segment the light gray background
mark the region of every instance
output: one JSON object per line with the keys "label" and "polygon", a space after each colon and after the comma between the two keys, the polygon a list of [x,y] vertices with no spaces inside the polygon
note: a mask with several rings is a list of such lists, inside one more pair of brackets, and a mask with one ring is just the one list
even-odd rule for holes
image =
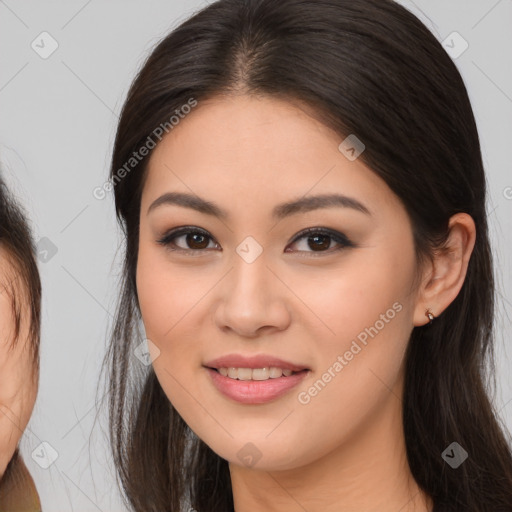
{"label": "light gray background", "polygon": [[[55,246],[58,252],[40,265],[44,293],[40,389],[33,416],[21,442],[22,453],[39,489],[44,511],[122,511],[104,436],[105,422],[101,415],[96,423],[96,386],[114,306],[119,267],[116,252],[120,239],[116,226],[112,199],[96,200],[91,192],[106,181],[116,124],[116,120],[131,81],[149,51],[167,32],[205,3],[197,1],[70,1],[0,0],[0,155],[6,180],[31,215],[36,241],[46,236]],[[490,193],[489,211],[498,285],[498,376],[500,386],[495,405],[512,432],[511,330],[512,250],[511,244],[512,182],[510,151],[512,139],[512,0],[414,0],[403,3],[421,18],[441,42],[456,30],[469,44],[468,49],[455,59],[469,90],[479,128]],[[40,468],[30,455],[44,440],[58,452],[58,459],[47,469]],[[45,30],[59,43],[56,51],[44,60],[30,45]],[[455,49],[462,49],[456,39]]]}

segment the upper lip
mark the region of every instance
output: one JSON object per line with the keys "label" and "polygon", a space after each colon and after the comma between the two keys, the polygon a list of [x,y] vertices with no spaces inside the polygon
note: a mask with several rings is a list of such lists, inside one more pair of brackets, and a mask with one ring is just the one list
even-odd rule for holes
{"label": "upper lip", "polygon": [[296,372],[308,369],[305,365],[295,364],[270,355],[263,354],[250,356],[245,356],[238,354],[228,354],[204,363],[204,366],[217,369],[222,368],[228,368],[232,367],[239,368],[248,368],[253,369],[273,367],[284,369],[288,369]]}

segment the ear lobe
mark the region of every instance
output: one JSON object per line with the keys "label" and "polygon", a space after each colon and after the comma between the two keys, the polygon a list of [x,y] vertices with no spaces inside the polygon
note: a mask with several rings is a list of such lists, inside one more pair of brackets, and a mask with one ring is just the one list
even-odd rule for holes
{"label": "ear lobe", "polygon": [[414,326],[420,326],[429,323],[429,319],[425,312],[428,308],[437,318],[457,296],[461,289],[465,279],[469,262],[476,241],[476,228],[472,217],[465,213],[457,213],[451,217],[448,225],[449,235],[445,245],[434,252],[432,265],[425,273],[424,279],[418,294],[418,298],[414,314]]}

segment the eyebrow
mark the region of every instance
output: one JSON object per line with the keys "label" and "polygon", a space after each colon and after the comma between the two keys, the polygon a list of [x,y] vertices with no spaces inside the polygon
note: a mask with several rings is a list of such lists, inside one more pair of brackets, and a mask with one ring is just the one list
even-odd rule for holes
{"label": "eyebrow", "polygon": [[[275,206],[272,211],[272,217],[279,220],[298,213],[303,213],[319,209],[337,207],[349,208],[363,213],[369,216],[372,215],[369,209],[357,199],[340,194],[324,194],[322,195],[304,197]],[[156,199],[148,208],[147,214],[159,207],[166,205],[175,205],[196,210],[196,211],[225,220],[229,220],[229,213],[214,203],[203,199],[196,195],[186,193],[174,192],[168,192]]]}

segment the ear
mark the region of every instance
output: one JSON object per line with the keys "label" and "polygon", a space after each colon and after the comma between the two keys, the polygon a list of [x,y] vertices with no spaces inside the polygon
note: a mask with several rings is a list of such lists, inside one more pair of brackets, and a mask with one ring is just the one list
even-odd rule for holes
{"label": "ear", "polygon": [[468,264],[474,247],[476,236],[476,228],[472,217],[465,213],[457,213],[451,217],[448,225],[449,237],[444,247],[434,253],[432,263],[425,271],[422,279],[422,283],[417,295],[417,302],[414,312],[414,325],[419,326],[427,324],[429,320],[425,313],[428,308],[437,318],[457,296],[464,282],[466,276]]}

